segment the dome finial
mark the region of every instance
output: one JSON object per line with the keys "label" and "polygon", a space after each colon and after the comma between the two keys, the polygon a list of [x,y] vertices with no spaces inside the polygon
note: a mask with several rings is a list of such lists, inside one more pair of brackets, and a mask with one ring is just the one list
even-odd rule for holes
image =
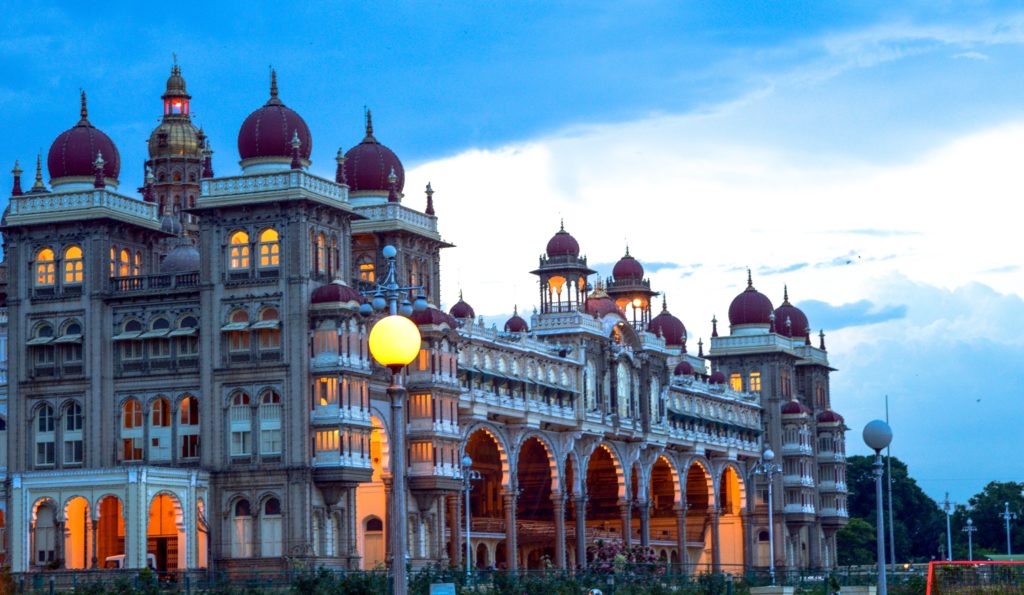
{"label": "dome finial", "polygon": [[278,90],[276,74],[276,70],[271,68],[270,98],[278,98]]}
{"label": "dome finial", "polygon": [[822,328],[819,333],[820,342],[819,347],[822,351],[826,351],[825,338],[825,334]]}
{"label": "dome finial", "polygon": [[214,178],[214,173],[212,165],[212,157],[213,151],[210,147],[209,141],[207,139],[204,143],[203,152],[204,159],[203,166],[202,178]]}
{"label": "dome finial", "polygon": [[13,178],[13,182],[11,196],[19,196],[23,194],[21,186],[21,175],[23,171],[19,166],[17,159],[12,170]]}
{"label": "dome finial", "polygon": [[79,124],[83,124],[88,123],[87,116],[87,104],[86,93],[84,89],[80,89],[80,113],[81,119]]}
{"label": "dome finial", "polygon": [[434,192],[430,183],[429,180],[426,186],[425,193],[427,197],[427,204],[425,214],[433,216],[435,215],[435,212],[433,202],[433,196]]}
{"label": "dome finial", "polygon": [[367,139],[373,139],[372,111],[368,107],[365,112],[365,130]]}
{"label": "dome finial", "polygon": [[564,218],[560,218],[560,231],[564,232],[565,231],[564,226]]}
{"label": "dome finial", "polygon": [[630,255],[628,243],[627,241],[625,248],[625,257],[629,257]]}
{"label": "dome finial", "polygon": [[667,312],[667,295],[663,294],[662,297],[663,297],[662,304],[662,310],[663,312]]}
{"label": "dome finial", "polygon": [[747,288],[749,289],[753,289],[752,280],[752,276],[751,269],[747,266],[748,280],[747,278],[748,283]]}
{"label": "dome finial", "polygon": [[698,343],[698,357],[702,358],[704,357],[703,346],[703,342],[702,338],[699,338]]}
{"label": "dome finial", "polygon": [[788,290],[788,285],[784,285],[784,300],[783,304],[785,305],[789,305]]}
{"label": "dome finial", "polygon": [[711,321],[713,326],[712,337],[718,337],[717,324],[717,318],[714,314],[713,317]]}
{"label": "dome finial", "polygon": [[31,192],[45,192],[46,190],[43,180],[41,164],[41,153],[37,153],[37,157],[35,179]]}

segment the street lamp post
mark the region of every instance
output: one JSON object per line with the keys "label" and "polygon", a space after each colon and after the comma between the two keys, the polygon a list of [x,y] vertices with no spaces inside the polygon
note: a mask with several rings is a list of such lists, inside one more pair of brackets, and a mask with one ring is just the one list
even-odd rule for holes
{"label": "street lamp post", "polygon": [[948,493],[947,491],[943,507],[946,516],[947,534],[947,560],[952,562],[951,528],[950,517],[952,508]]}
{"label": "street lamp post", "polygon": [[781,472],[781,466],[774,462],[774,453],[770,448],[766,448],[763,453],[761,460],[754,464],[754,473],[765,476],[767,483],[768,509],[769,537],[769,568],[771,583],[775,585],[774,546],[773,502],[773,478],[775,474]]}
{"label": "street lamp post", "polygon": [[1011,513],[1009,509],[1009,502],[1004,503],[1005,508],[1004,513],[1000,514],[1000,517],[1004,519],[1006,528],[1007,550],[1007,555],[1012,557],[1011,536],[1010,521],[1017,518],[1017,513]]}
{"label": "street lamp post", "polygon": [[467,452],[461,460],[465,495],[465,525],[466,529],[465,546],[466,554],[465,552],[466,575],[468,581],[471,571],[471,522],[470,499],[470,492],[473,488],[471,481],[480,480],[482,476],[478,471],[471,469],[472,459]]}
{"label": "street lamp post", "polygon": [[407,538],[406,533],[407,505],[406,501],[405,432],[404,402],[406,398],[406,392],[401,382],[401,370],[416,358],[421,347],[422,341],[418,328],[407,316],[427,308],[425,296],[419,295],[412,305],[406,299],[399,310],[399,300],[405,292],[422,291],[422,287],[400,287],[396,280],[395,269],[396,249],[391,245],[383,247],[382,254],[387,259],[388,269],[383,281],[366,294],[373,297],[370,303],[360,307],[360,312],[365,315],[387,308],[389,314],[376,322],[370,332],[368,340],[370,353],[378,363],[390,369],[391,377],[387,393],[391,403],[391,430],[393,447],[390,451],[390,463],[392,474],[392,501],[389,534],[392,558],[393,594],[406,595],[408,587],[406,573]]}
{"label": "street lamp post", "polygon": [[865,442],[875,453],[875,460],[873,466],[876,490],[876,506],[877,512],[876,521],[877,557],[878,575],[878,595],[887,595],[885,560],[885,541],[883,508],[882,481],[884,470],[881,453],[891,442],[893,434],[888,424],[880,420],[873,420],[866,425],[863,431],[863,438]]}
{"label": "street lamp post", "polygon": [[968,518],[966,521],[966,526],[961,530],[966,533],[967,533],[968,537],[969,545],[969,561],[973,561],[973,533],[977,531],[977,527],[974,527],[972,519]]}

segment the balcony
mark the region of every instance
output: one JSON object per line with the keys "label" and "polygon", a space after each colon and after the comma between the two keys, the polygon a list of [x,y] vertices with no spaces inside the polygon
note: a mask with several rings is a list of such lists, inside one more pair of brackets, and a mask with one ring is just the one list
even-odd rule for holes
{"label": "balcony", "polygon": [[821,481],[816,485],[821,492],[836,493],[848,493],[848,485],[844,482],[838,482],[829,480],[831,481]]}
{"label": "balcony", "polygon": [[276,202],[283,191],[297,191],[302,197],[334,206],[348,205],[348,193],[347,188],[329,180],[313,175],[301,170],[265,173],[203,180],[198,207],[214,206],[225,201],[235,200],[240,195],[254,195],[251,202]]}
{"label": "balcony", "polygon": [[815,483],[813,477],[809,476],[793,475],[783,475],[783,484],[788,487],[814,487]]}
{"label": "balcony", "polygon": [[786,504],[784,508],[784,514],[808,514],[812,515],[815,514],[815,507],[809,504],[805,505],[799,504]]}
{"label": "balcony", "polygon": [[812,446],[808,445],[802,445],[798,443],[783,443],[780,449],[781,456],[813,456],[814,452]]}
{"label": "balcony", "polygon": [[88,189],[80,191],[56,192],[41,194],[28,194],[11,197],[6,221],[10,225],[22,225],[36,223],[52,223],[60,221],[77,221],[85,219],[102,219],[109,218],[159,230],[160,225],[157,213],[157,205],[102,189]]}
{"label": "balcony", "polygon": [[122,277],[114,277],[110,279],[110,291],[116,294],[148,292],[164,292],[182,289],[196,289],[199,285],[199,272],[194,272],[175,274],[162,274]]}

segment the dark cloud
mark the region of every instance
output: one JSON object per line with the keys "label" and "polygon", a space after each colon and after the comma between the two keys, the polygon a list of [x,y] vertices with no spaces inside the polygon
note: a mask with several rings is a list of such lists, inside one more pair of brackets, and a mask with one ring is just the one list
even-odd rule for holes
{"label": "dark cloud", "polygon": [[906,317],[907,311],[907,305],[883,306],[878,306],[867,300],[862,300],[847,304],[836,306],[818,300],[806,300],[797,304],[804,312],[813,328],[819,328],[829,330],[837,330],[843,328],[873,324]]}

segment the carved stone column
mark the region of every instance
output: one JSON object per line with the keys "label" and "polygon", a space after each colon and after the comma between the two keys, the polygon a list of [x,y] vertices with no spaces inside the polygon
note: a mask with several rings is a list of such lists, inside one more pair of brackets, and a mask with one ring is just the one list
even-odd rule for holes
{"label": "carved stone column", "polygon": [[517,538],[516,515],[516,495],[514,490],[506,490],[503,495],[505,514],[506,549],[507,567],[508,570],[516,570],[518,566],[518,551]]}
{"label": "carved stone column", "polygon": [[646,547],[650,545],[650,502],[646,501],[641,501],[638,505],[640,516],[640,541],[642,546]]}
{"label": "carved stone column", "polygon": [[720,510],[717,506],[708,509],[710,519],[712,532],[712,568],[715,573],[720,572],[721,568],[720,535],[719,536],[720,514]]}
{"label": "carved stone column", "polygon": [[566,569],[565,517],[564,500],[562,492],[554,492],[551,496],[553,507],[555,539],[555,558],[554,562],[557,568]]}
{"label": "carved stone column", "polygon": [[447,496],[448,514],[448,519],[450,527],[450,541],[452,544],[452,566],[459,567],[463,564],[462,557],[463,548],[461,530],[461,520],[463,516],[461,509],[461,499],[458,493],[452,493]]}
{"label": "carved stone column", "polygon": [[586,521],[586,507],[587,497],[581,494],[574,499],[576,518],[575,524],[576,542],[576,560],[578,568],[583,569],[587,567],[587,562]]}
{"label": "carved stone column", "polygon": [[91,537],[92,548],[91,551],[91,558],[89,568],[94,569],[98,567],[98,550],[97,552],[98,545],[97,536],[98,524],[98,520],[90,516],[89,521],[89,530]]}
{"label": "carved stone column", "polygon": [[629,500],[620,500],[619,503],[622,522],[622,533],[624,545],[628,547],[632,545],[631,514],[631,504]]}
{"label": "carved stone column", "polygon": [[384,485],[386,518],[386,524],[384,533],[385,549],[385,560],[391,561],[392,534],[391,527],[395,522],[392,503],[393,499],[393,485],[390,476],[386,476],[381,479]]}
{"label": "carved stone column", "polygon": [[679,562],[681,565],[683,574],[689,574],[689,561],[687,549],[686,530],[686,519],[687,505],[685,503],[676,505],[675,509],[677,525],[677,547],[679,555]]}

